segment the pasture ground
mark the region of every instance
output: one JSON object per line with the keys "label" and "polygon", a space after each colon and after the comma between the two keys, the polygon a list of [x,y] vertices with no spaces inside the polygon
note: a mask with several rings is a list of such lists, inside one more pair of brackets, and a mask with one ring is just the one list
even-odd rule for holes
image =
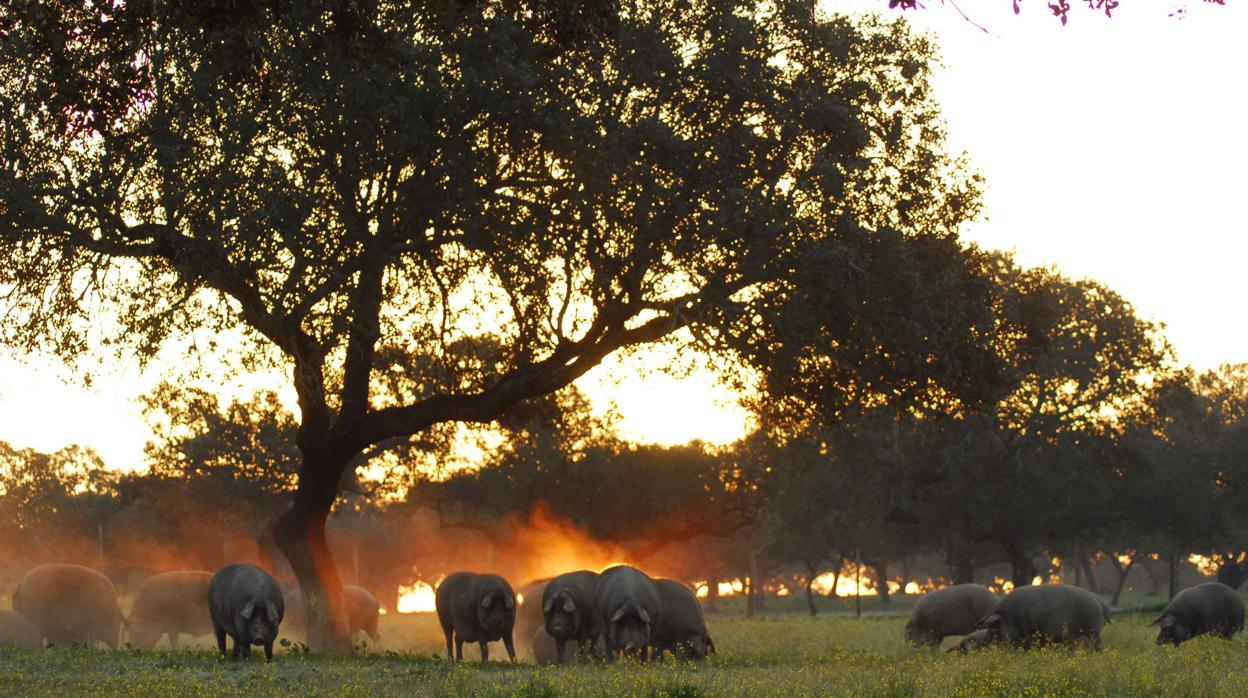
{"label": "pasture ground", "polygon": [[[796,613],[798,599],[769,603],[769,615],[745,620],[737,603],[726,603],[723,613],[708,618],[720,654],[702,666],[679,664],[554,667],[471,661],[456,665],[439,656],[445,647],[432,613],[382,617],[382,643],[351,656],[313,656],[289,645],[268,665],[254,655],[249,663],[219,661],[207,636],[179,652],[72,648],[41,650],[0,648],[0,693],[7,695],[280,695],[325,696],[426,695],[504,696],[780,696],[803,695],[902,696],[1117,696],[1140,695],[1189,696],[1248,696],[1248,637],[1229,642],[1205,637],[1176,648],[1154,646],[1155,630],[1149,626],[1160,600],[1136,600],[1150,610],[1118,613],[1105,632],[1105,652],[1058,648],[1027,652],[993,649],[965,656],[911,648],[901,640],[909,600],[901,599],[884,613],[876,600],[863,602],[864,617],[852,617],[852,602],[824,603],[825,613],[814,619]],[[491,656],[505,655],[500,645],[491,647]],[[465,647],[465,656],[478,657],[476,648]]]}

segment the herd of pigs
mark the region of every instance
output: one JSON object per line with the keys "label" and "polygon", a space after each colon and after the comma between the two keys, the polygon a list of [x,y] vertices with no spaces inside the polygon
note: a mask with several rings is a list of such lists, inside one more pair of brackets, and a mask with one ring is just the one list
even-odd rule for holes
{"label": "herd of pigs", "polygon": [[[459,572],[446,577],[436,590],[436,609],[450,659],[462,660],[464,642],[479,644],[482,662],[489,659],[488,642],[502,641],[511,660],[516,658],[514,635],[528,641],[534,659],[539,665],[617,659],[622,655],[644,661],[670,654],[686,660],[702,660],[715,651],[695,592],[679,581],[651,577],[636,568],[620,564],[602,572],[574,571],[521,587],[520,603],[510,584],[499,575]],[[151,648],[165,634],[175,650],[180,635],[215,635],[220,653],[227,656],[227,637],[234,639],[231,659],[248,658],[252,646],[262,646],[268,660],[284,618],[286,634],[305,632],[304,606],[298,588],[285,592],[268,572],[249,564],[228,565],[217,572],[181,571],[153,575],[139,586],[128,618],[123,614],[111,581],[94,569],[72,564],[45,564],[27,572],[12,595],[13,610],[0,610],[0,643],[35,646],[103,642],[116,649],[125,627],[132,647]],[[1025,649],[1039,644],[1072,643],[1102,649],[1101,630],[1109,620],[1109,607],[1098,595],[1073,585],[1022,586],[1001,598],[980,584],[960,584],[928,593],[917,601],[905,629],[906,638],[914,644],[938,646],[948,637],[961,637],[948,651],[965,651],[1002,643]],[[1206,583],[1181,591],[1152,624],[1159,627],[1158,644],[1178,644],[1204,633],[1229,638],[1244,629],[1245,607],[1236,591],[1219,583]],[[378,602],[367,590],[349,585],[344,588],[350,630],[378,639]]]}

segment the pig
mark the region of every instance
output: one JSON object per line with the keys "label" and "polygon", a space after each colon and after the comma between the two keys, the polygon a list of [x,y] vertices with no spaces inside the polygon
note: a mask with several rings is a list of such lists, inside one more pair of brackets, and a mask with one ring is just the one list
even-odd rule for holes
{"label": "pig", "polygon": [[152,648],[163,634],[168,636],[170,648],[176,650],[181,632],[192,636],[210,634],[213,630],[212,620],[208,610],[208,590],[213,574],[202,571],[174,571],[155,575],[147,578],[138,588],[130,614],[130,645],[141,648]]}
{"label": "pig", "polygon": [[272,650],[284,613],[284,600],[279,586],[272,576],[258,567],[248,564],[233,564],[220,569],[211,579],[208,590],[208,605],[212,625],[222,657],[226,655],[226,635],[234,639],[234,645],[230,659],[249,658],[251,645],[263,645],[266,661],[272,661]]}
{"label": "pig", "polygon": [[0,645],[11,645],[33,647],[38,647],[42,645],[42,636],[38,628],[19,612],[12,610],[0,610]]}
{"label": "pig", "polygon": [[1169,603],[1158,618],[1152,624],[1160,627],[1156,641],[1158,645],[1169,643],[1177,645],[1198,635],[1209,633],[1228,639],[1243,630],[1245,618],[1245,607],[1237,592],[1220,582],[1211,582],[1182,590]]}
{"label": "pig", "polygon": [[544,627],[538,626],[531,637],[529,645],[534,661],[538,666],[565,663],[565,660],[561,660],[557,653],[555,638],[550,635]]}
{"label": "pig", "polygon": [[949,647],[945,652],[959,652],[964,654],[969,650],[976,650],[990,645],[992,641],[992,637],[991,632],[985,629],[979,629],[964,636],[960,640]]}
{"label": "pig", "polygon": [[45,564],[31,570],[24,576],[12,598],[13,609],[27,618],[52,645],[61,645],[73,642],[91,643],[98,640],[115,649],[119,646],[121,628],[128,622],[122,613],[112,583],[102,574],[84,566],[69,564]]}
{"label": "pig", "polygon": [[971,634],[976,628],[977,623],[994,609],[1000,599],[983,585],[966,583],[944,588],[924,595],[916,602],[905,628],[906,639],[915,644],[937,646],[946,636]]}
{"label": "pig", "polygon": [[651,644],[658,658],[666,651],[670,651],[676,658],[699,661],[706,660],[708,653],[714,653],[714,645],[708,633],[701,607],[693,591],[681,582],[670,579],[654,579],[654,584],[659,596],[662,612],[651,634]]}
{"label": "pig", "polygon": [[459,661],[463,659],[462,649],[464,642],[478,642],[480,649],[482,662],[488,661],[488,642],[502,640],[511,661],[515,661],[513,634],[516,617],[515,595],[509,584],[498,575],[457,572],[449,576],[440,583],[436,591],[435,604],[439,620],[445,636],[449,658]]}
{"label": "pig", "polygon": [[517,612],[513,635],[523,638],[531,638],[536,628],[545,626],[542,611],[542,600],[545,588],[551,579],[547,578],[531,581],[516,590],[517,606]]}
{"label": "pig", "polygon": [[568,642],[577,642],[578,653],[583,659],[592,656],[594,644],[600,633],[599,619],[595,609],[595,591],[599,575],[593,571],[581,570],[560,575],[546,585],[541,601],[545,630],[554,640],[558,662],[563,664],[567,655],[566,646]]}
{"label": "pig", "polygon": [[[343,593],[347,611],[349,632],[353,635],[362,631],[376,643],[380,640],[378,629],[380,606],[377,600],[369,591],[354,585],[343,585]],[[306,635],[306,611],[304,607],[301,591],[297,588],[285,595],[286,609],[286,632],[300,636]]]}
{"label": "pig", "polygon": [[629,566],[619,565],[608,569],[601,573],[595,592],[595,605],[599,620],[600,635],[605,643],[607,660],[613,662],[620,653],[648,661],[652,632],[662,613],[661,601],[653,580],[641,571]]}
{"label": "pig", "polygon": [[988,630],[993,642],[1008,642],[1017,647],[1027,648],[1049,643],[1085,642],[1098,650],[1102,648],[1101,630],[1109,618],[1109,607],[1099,596],[1078,586],[1060,585],[1025,586],[1016,589],[999,602],[990,614],[981,619],[978,628]]}

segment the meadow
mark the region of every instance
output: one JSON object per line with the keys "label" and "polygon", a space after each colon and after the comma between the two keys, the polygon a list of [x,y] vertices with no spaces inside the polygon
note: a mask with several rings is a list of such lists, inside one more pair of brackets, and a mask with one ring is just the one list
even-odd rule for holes
{"label": "meadow", "polygon": [[[1242,637],[1230,642],[1203,637],[1177,648],[1154,646],[1153,603],[1117,614],[1105,632],[1104,652],[1056,648],[1027,652],[995,648],[964,656],[906,646],[901,636],[909,600],[903,599],[884,610],[875,601],[864,602],[865,615],[854,618],[852,602],[845,602],[814,619],[798,614],[795,600],[772,604],[767,615],[746,620],[738,604],[726,603],[722,612],[707,619],[720,652],[704,665],[679,664],[670,660],[652,665],[537,667],[526,661],[513,665],[501,662],[454,664],[444,659],[442,638],[432,613],[382,617],[382,642],[350,656],[314,656],[288,643],[270,665],[258,659],[236,664],[217,659],[209,638],[199,638],[184,651],[65,648],[46,650],[0,649],[0,693],[18,695],[136,694],[141,695],[302,695],[631,696],[778,696],[806,695],[903,696],[1119,696],[1123,695],[1248,696],[1248,641]],[[465,656],[477,657],[477,648],[465,648]]]}

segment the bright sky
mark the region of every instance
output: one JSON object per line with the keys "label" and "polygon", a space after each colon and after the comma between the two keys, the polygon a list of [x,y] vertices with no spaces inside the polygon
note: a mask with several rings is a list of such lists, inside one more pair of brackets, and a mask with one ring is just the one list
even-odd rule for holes
{"label": "bright sky", "polygon": [[[1241,321],[1240,303],[1248,296],[1248,224],[1238,205],[1248,178],[1248,132],[1244,107],[1248,102],[1248,7],[1233,0],[1224,7],[1200,3],[1123,1],[1111,21],[1073,1],[1067,28],[1050,18],[1044,0],[1021,0],[1022,16],[1014,17],[1010,0],[964,0],[957,5],[987,33],[962,18],[952,5],[929,0],[926,10],[905,13],[912,23],[937,35],[945,58],[935,80],[955,150],[966,150],[988,179],[988,219],[967,231],[968,237],[988,247],[1014,249],[1023,264],[1055,264],[1071,276],[1097,278],[1123,294],[1142,315],[1164,322],[1182,360],[1204,369],[1228,361],[1248,361],[1248,324]],[[96,447],[110,466],[128,468],[140,464],[147,432],[133,399],[158,381],[158,373],[141,374],[133,365],[108,374],[94,373],[92,390],[61,382],[69,374],[38,357],[23,362],[0,355],[0,440],[49,451],[74,442]],[[671,444],[697,438],[721,444],[743,433],[745,414],[734,405],[731,393],[695,364],[687,377],[674,378],[647,369],[677,363],[673,353],[665,349],[654,357],[611,358],[579,383],[601,409],[617,404],[626,438]],[[823,0],[821,8],[857,11],[884,9],[885,0]],[[1182,22],[1167,15],[1179,7],[1187,11]]]}

